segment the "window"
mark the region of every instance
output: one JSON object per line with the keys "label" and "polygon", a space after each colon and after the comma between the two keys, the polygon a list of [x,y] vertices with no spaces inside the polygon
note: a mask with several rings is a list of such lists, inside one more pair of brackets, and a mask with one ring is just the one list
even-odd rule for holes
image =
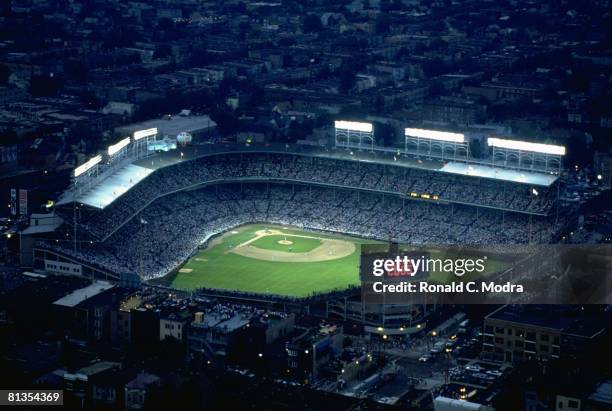
{"label": "window", "polygon": [[535,333],[533,332],[527,332],[526,337],[526,339],[531,341],[535,341],[536,337]]}
{"label": "window", "polygon": [[579,404],[578,401],[572,400],[568,400],[568,407],[571,408],[577,409],[579,408]]}
{"label": "window", "polygon": [[487,325],[486,327],[485,325],[485,332],[488,333],[493,333],[493,327],[491,325]]}
{"label": "window", "polygon": [[504,332],[504,328],[502,327],[495,327],[495,333],[498,334],[503,334]]}
{"label": "window", "polygon": [[512,330],[513,329],[509,328],[507,330],[507,335],[511,336],[512,334]]}
{"label": "window", "polygon": [[502,344],[504,343],[504,339],[501,337],[496,337],[495,339],[495,343],[498,344]]}
{"label": "window", "polygon": [[549,346],[547,345],[541,344],[540,347],[540,351],[543,352],[548,353],[549,351]]}
{"label": "window", "polygon": [[550,341],[549,340],[549,335],[545,334],[541,334],[540,336],[540,340],[546,342]]}

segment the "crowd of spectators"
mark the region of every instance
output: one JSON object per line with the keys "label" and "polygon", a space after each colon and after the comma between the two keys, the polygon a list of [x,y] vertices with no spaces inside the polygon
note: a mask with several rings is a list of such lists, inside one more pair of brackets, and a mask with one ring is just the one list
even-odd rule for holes
{"label": "crowd of spectators", "polygon": [[[529,242],[548,243],[561,228],[551,217],[530,218],[524,214],[502,212],[492,209],[478,209],[472,206],[408,200],[392,195],[319,186],[270,182],[243,182],[201,187],[164,196],[152,202],[103,242],[81,243],[76,250],[68,244],[49,242],[42,245],[78,260],[116,273],[135,272],[148,279],[163,276],[179,266],[212,237],[242,224],[253,222],[265,222],[344,233],[368,238],[414,244],[453,244],[470,245],[523,244]],[[255,165],[252,161],[245,164],[235,164],[233,174]]]}
{"label": "crowd of spectators", "polygon": [[457,176],[430,170],[318,157],[313,157],[290,154],[243,153],[216,155],[183,162],[159,169],[103,210],[87,215],[87,211],[83,211],[80,225],[96,238],[106,238],[123,222],[156,198],[178,190],[212,182],[238,179],[281,180],[309,183],[327,184],[344,187],[373,190],[410,196],[421,199],[424,194],[431,201],[453,202],[500,208],[506,210],[547,214],[553,206],[555,193],[551,189],[538,188],[535,196],[533,187],[523,184],[495,181],[466,176]]}

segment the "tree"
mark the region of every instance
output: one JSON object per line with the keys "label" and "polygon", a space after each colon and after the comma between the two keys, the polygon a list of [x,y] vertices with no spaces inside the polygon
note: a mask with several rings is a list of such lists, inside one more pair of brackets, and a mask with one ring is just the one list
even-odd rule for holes
{"label": "tree", "polygon": [[448,65],[440,58],[433,58],[432,60],[423,64],[423,70],[426,76],[430,78],[443,74],[447,73],[450,69]]}
{"label": "tree", "polygon": [[87,79],[89,72],[89,68],[85,61],[75,59],[71,59],[64,62],[64,72],[67,77],[73,79],[84,81]]}
{"label": "tree", "polygon": [[158,28],[162,30],[172,30],[174,27],[174,23],[171,19],[166,17],[163,17],[158,20]]}
{"label": "tree", "polygon": [[390,31],[391,21],[390,17],[386,14],[382,14],[376,19],[375,26],[375,31],[380,34],[387,33]]}
{"label": "tree", "polygon": [[155,51],[153,55],[153,59],[163,59],[172,55],[172,50],[169,44],[162,44],[158,46],[157,46]]}
{"label": "tree", "polygon": [[312,14],[308,14],[304,19],[303,24],[303,32],[306,33],[320,32],[323,28],[320,18],[316,15]]}
{"label": "tree", "polygon": [[394,127],[388,124],[384,123],[376,123],[374,127],[374,131],[375,141],[379,144],[386,146],[391,146],[395,141],[396,136],[395,135],[395,131]]}
{"label": "tree", "polygon": [[340,84],[339,88],[342,93],[346,93],[350,91],[355,85],[356,79],[356,73],[354,68],[350,65],[343,65],[340,70],[339,76]]}
{"label": "tree", "polygon": [[53,96],[58,94],[62,90],[63,86],[63,81],[59,78],[55,76],[49,75],[33,75],[31,78],[30,89],[32,96]]}
{"label": "tree", "polygon": [[16,132],[12,129],[6,129],[8,130],[0,131],[0,143],[4,145],[10,145],[17,144],[18,142],[18,137]]}
{"label": "tree", "polygon": [[4,65],[0,65],[0,84],[6,84],[11,74],[11,73],[10,69],[6,66]]}
{"label": "tree", "polygon": [[211,118],[216,124],[220,134],[223,136],[230,136],[238,132],[240,124],[239,120],[236,116],[229,112],[223,109],[215,109],[211,114]]}

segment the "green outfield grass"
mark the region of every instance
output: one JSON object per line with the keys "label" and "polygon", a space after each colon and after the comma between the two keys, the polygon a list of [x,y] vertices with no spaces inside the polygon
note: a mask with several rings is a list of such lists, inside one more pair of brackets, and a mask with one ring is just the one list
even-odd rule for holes
{"label": "green outfield grass", "polygon": [[[204,287],[225,290],[302,297],[360,285],[359,278],[360,245],[376,243],[372,241],[336,234],[310,232],[297,229],[265,224],[252,224],[237,228],[220,236],[206,249],[200,251],[192,258],[175,274],[168,277],[168,284],[174,288],[191,290]],[[313,252],[322,245],[322,240],[329,239],[343,240],[355,244],[355,250],[349,255],[324,261],[294,262],[270,261],[244,256],[231,252],[235,247],[256,238],[256,232],[267,229],[283,232],[258,238],[248,244],[265,253],[268,249],[273,253],[283,252],[285,256]],[[467,274],[462,277],[457,277],[452,274],[441,272],[430,272],[427,278],[414,278],[413,281],[426,281],[442,283],[453,281],[472,281],[482,274]],[[507,264],[491,259],[487,262],[485,275],[503,269]],[[453,252],[433,251],[429,252],[432,258],[463,258]],[[278,240],[291,240],[291,245],[278,244]],[[379,242],[385,250],[386,244]]]}
{"label": "green outfield grass", "polygon": [[[300,297],[304,297],[313,294],[359,285],[359,245],[367,241],[346,236],[323,233],[313,233],[295,229],[284,229],[279,226],[256,224],[236,228],[235,232],[228,232],[206,249],[202,250],[181,268],[193,271],[177,273],[171,281],[171,286],[180,289],[193,289],[202,287]],[[275,229],[287,234],[305,235],[322,239],[340,239],[352,242],[356,245],[354,252],[348,256],[327,261],[313,262],[287,262],[267,261],[246,257],[229,252],[233,248],[255,237],[256,232],[267,228]],[[288,252],[288,246],[278,244],[277,241],[284,239],[285,235],[275,235],[258,239],[251,244],[258,248]],[[292,253],[311,251],[322,243],[317,239],[296,237],[287,237],[293,244]]]}
{"label": "green outfield grass", "polygon": [[[321,245],[321,241],[315,238],[291,237],[293,236],[288,237],[284,235],[273,235],[261,238],[251,243],[255,247],[263,249],[274,250],[298,253],[311,251]],[[278,244],[283,240],[289,240],[293,243],[289,245]],[[311,233],[307,235],[314,235]]]}

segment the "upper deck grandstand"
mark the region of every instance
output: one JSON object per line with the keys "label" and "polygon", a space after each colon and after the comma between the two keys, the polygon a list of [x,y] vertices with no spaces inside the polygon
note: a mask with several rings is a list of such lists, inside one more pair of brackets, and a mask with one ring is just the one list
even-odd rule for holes
{"label": "upper deck grandstand", "polygon": [[[145,156],[139,155],[136,147],[123,147],[105,160],[75,177],[75,184],[58,203],[58,212],[64,215],[66,234],[72,241],[48,241],[38,247],[96,266],[99,270],[117,274],[121,272],[147,272],[146,277],[156,277],[171,271],[210,236],[247,222],[264,221],[342,232],[372,238],[424,244],[429,243],[464,244],[550,242],[560,228],[558,209],[558,170],[543,171],[537,167],[504,166],[494,162],[479,161],[442,152],[396,151],[357,147],[323,147],[276,145],[254,146],[218,145],[196,145],[173,151]],[[140,237],[138,228],[145,220],[155,236],[155,240]],[[137,263],[143,252],[155,254],[144,271]]]}

